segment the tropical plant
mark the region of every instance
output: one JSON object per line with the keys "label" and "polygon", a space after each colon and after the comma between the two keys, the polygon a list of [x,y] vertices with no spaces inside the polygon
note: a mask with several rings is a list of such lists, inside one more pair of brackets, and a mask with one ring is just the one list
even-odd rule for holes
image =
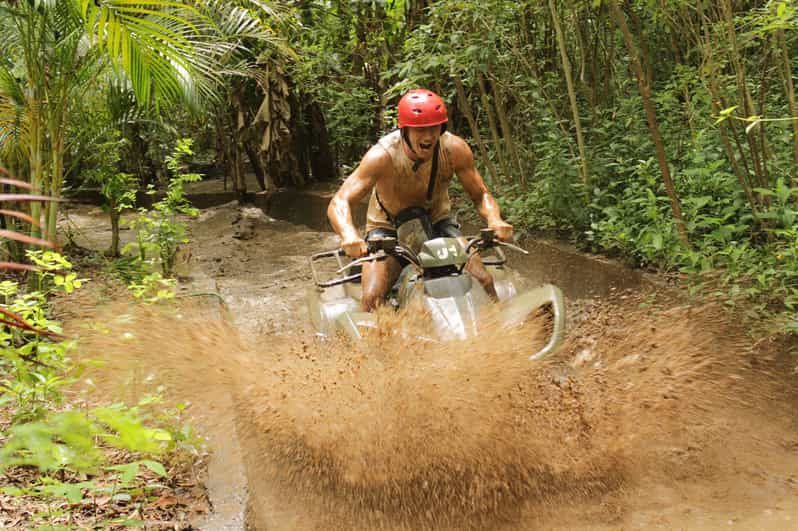
{"label": "tropical plant", "polygon": [[125,246],[123,253],[132,251],[137,254],[141,262],[148,262],[150,252],[158,258],[162,274],[167,277],[172,275],[179,246],[187,242],[186,236],[187,226],[179,217],[181,215],[196,216],[199,211],[188,202],[183,189],[186,183],[199,181],[203,177],[199,174],[186,172],[183,162],[185,158],[193,154],[191,139],[182,139],[177,142],[172,155],[167,159],[167,165],[172,173],[165,196],[154,204],[151,210],[141,208],[138,217],[131,222],[131,227],[136,233],[136,240]]}
{"label": "tropical plant", "polygon": [[[71,105],[108,67],[128,81],[139,105],[156,108],[181,101],[196,109],[206,100],[213,97],[228,65],[226,59],[244,44],[242,40],[268,37],[246,8],[227,8],[224,3],[213,1],[195,3],[166,0],[147,0],[133,3],[121,0],[94,1],[90,0],[35,0],[23,2],[0,2],[0,43],[8,57],[0,66],[0,149],[9,154],[27,153],[27,164],[18,163],[18,169],[25,169],[33,186],[48,195],[58,196],[63,188],[65,142],[64,133]],[[53,238],[58,208],[52,202],[46,210],[45,234]],[[39,219],[40,211],[35,205],[31,212],[33,219]],[[220,21],[208,13],[222,13],[227,16]]]}

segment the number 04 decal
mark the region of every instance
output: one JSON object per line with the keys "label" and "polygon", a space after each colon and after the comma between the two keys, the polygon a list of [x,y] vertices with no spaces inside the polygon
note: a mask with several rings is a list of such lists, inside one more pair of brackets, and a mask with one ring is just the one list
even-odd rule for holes
{"label": "number 04 decal", "polygon": [[437,252],[437,256],[440,260],[444,260],[448,258],[451,252],[451,256],[456,256],[458,251],[456,246],[453,244],[448,247],[443,247],[439,248]]}

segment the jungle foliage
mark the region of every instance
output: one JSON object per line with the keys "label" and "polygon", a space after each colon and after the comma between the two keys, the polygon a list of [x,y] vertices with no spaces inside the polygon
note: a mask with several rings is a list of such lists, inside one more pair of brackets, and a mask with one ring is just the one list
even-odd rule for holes
{"label": "jungle foliage", "polygon": [[[191,163],[209,175],[223,175],[243,199],[247,196],[246,169],[253,171],[262,190],[342,178],[370,144],[394,125],[393,105],[401,91],[420,84],[437,90],[450,102],[453,130],[471,139],[485,177],[519,232],[552,231],[592,250],[624,257],[638,265],[686,275],[745,300],[751,312],[781,314],[788,329],[798,326],[788,315],[797,301],[794,228],[798,155],[798,108],[794,87],[798,8],[788,0],[652,1],[648,0],[548,0],[544,2],[508,2],[504,0],[297,0],[272,4],[259,0],[180,2],[150,0],[141,2],[28,0],[0,2],[0,42],[8,52],[0,65],[0,162],[48,196],[91,184],[103,187],[111,216],[131,203],[132,193],[153,185],[165,190],[174,176],[166,161],[180,138],[196,139]],[[58,203],[31,203],[33,236],[54,234]],[[110,254],[118,254],[118,243],[112,242]]]}
{"label": "jungle foliage", "polygon": [[593,251],[624,257],[634,264],[687,277],[706,293],[718,292],[755,316],[777,316],[782,326],[796,331],[793,311],[798,299],[795,225],[798,163],[798,115],[794,87],[796,64],[798,9],[793,2],[778,0],[739,1],[557,0],[526,2],[456,0],[406,2],[298,2],[307,32],[301,33],[302,59],[295,67],[304,90],[323,108],[340,168],[352,166],[368,144],[394,125],[388,112],[402,90],[421,85],[437,90],[451,103],[452,129],[470,138],[487,182],[520,233],[553,232]]}

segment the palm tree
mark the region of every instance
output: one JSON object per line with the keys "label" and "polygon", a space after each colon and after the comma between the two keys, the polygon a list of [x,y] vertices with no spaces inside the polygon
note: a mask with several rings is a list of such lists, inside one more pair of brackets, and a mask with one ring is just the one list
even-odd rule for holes
{"label": "palm tree", "polygon": [[[138,104],[157,110],[161,105],[179,102],[198,108],[203,100],[213,99],[231,57],[242,45],[244,38],[270,38],[247,8],[212,0],[189,2],[169,0],[37,0],[15,1],[0,1],[0,46],[9,58],[0,63],[0,161],[11,159],[8,154],[25,148],[27,160],[14,169],[26,174],[33,188],[51,196],[59,196],[63,183],[64,133],[71,103],[109,68],[128,81]],[[46,206],[45,233],[52,240],[55,235],[57,202]],[[38,206],[31,206],[31,216],[39,220],[41,213]],[[266,9],[266,4],[253,0],[254,4]],[[33,225],[32,235],[36,236],[39,230]]]}

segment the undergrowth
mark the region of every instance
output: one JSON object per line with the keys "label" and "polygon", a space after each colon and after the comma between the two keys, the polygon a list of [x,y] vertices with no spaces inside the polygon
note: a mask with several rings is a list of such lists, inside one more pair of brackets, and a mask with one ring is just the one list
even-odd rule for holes
{"label": "undergrowth", "polygon": [[[91,362],[77,362],[73,356],[78,346],[77,340],[63,336],[61,324],[50,318],[53,298],[66,297],[82,287],[87,280],[78,277],[68,259],[52,251],[28,251],[28,257],[40,269],[26,285],[13,280],[0,281],[0,308],[24,320],[24,327],[3,324],[0,328],[0,451],[0,501],[5,509],[0,526],[47,527],[142,525],[152,513],[164,510],[163,499],[172,491],[181,475],[195,476],[204,455],[204,442],[185,420],[187,404],[166,405],[161,387],[131,403],[97,400],[93,382],[84,374]],[[141,273],[132,285],[133,295],[149,302],[171,299],[175,293],[166,285],[159,285],[160,275]],[[142,375],[131,375],[131,384]]]}

